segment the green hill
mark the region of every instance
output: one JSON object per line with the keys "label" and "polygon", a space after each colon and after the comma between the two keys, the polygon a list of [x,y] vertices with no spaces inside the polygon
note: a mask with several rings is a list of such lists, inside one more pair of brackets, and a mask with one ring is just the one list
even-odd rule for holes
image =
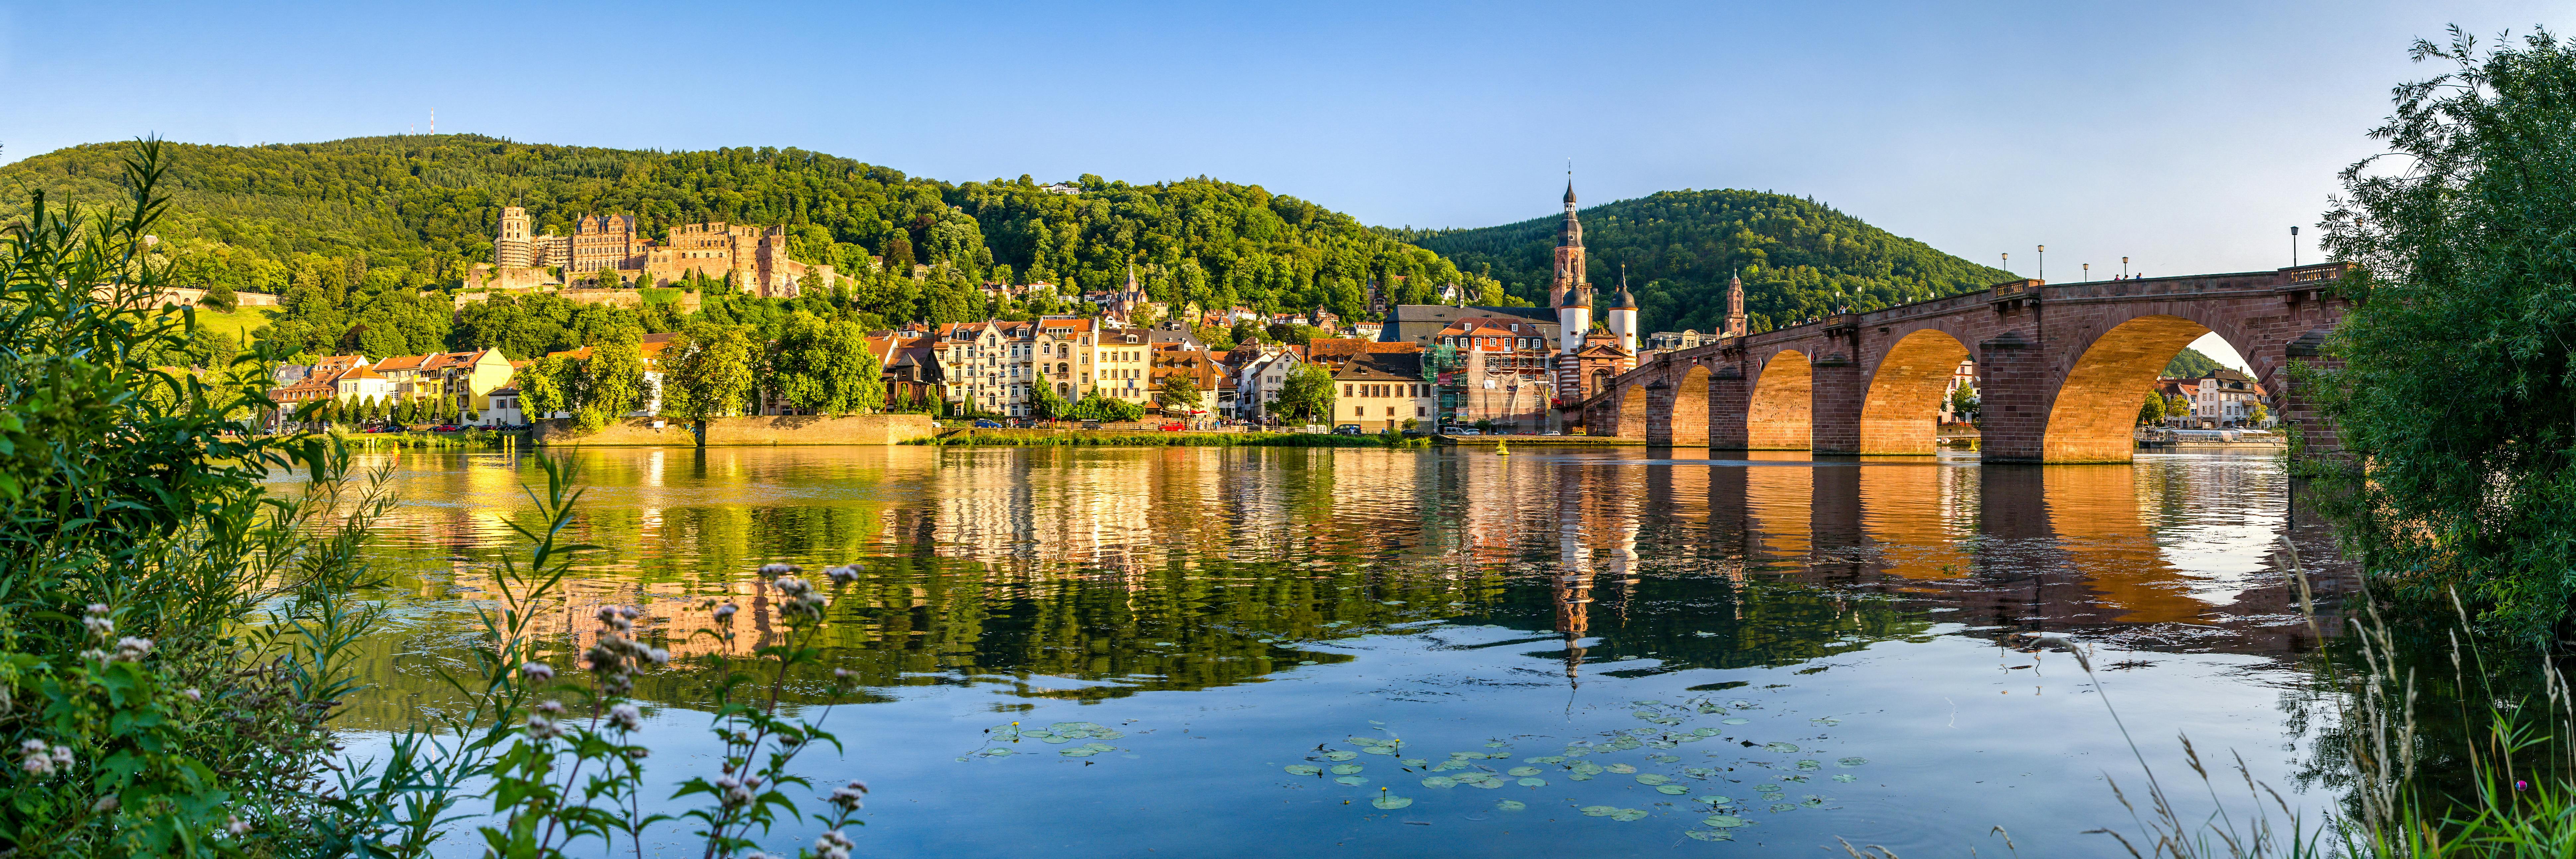
{"label": "green hill", "polygon": [[[1139,185],[1082,176],[1078,194],[1053,193],[1029,178],[953,184],[840,157],[795,149],[749,148],[664,152],[527,144],[474,135],[383,137],[249,147],[169,144],[172,208],[161,235],[186,264],[183,279],[282,294],[298,338],[317,348],[351,346],[377,298],[457,284],[470,263],[488,260],[499,208],[524,204],[538,227],[564,233],[583,213],[633,212],[649,237],[662,238],[673,225],[709,221],[789,226],[791,254],[806,262],[830,262],[845,274],[866,271],[869,256],[935,265],[924,282],[886,276],[854,288],[851,309],[886,321],[981,319],[988,311],[974,283],[1043,280],[1080,289],[1114,288],[1133,264],[1147,292],[1164,301],[1299,311],[1323,304],[1352,319],[1367,316],[1366,283],[1405,283],[1400,301],[1427,301],[1440,284],[1459,282],[1499,300],[1499,287],[1322,206],[1252,186],[1201,178]],[[112,203],[127,142],[72,147],[0,167],[0,222],[23,210],[26,189],[43,188],[62,201]],[[409,340],[447,336],[411,320]]]}
{"label": "green hill", "polygon": [[[1590,278],[1605,305],[1615,293],[1623,263],[1646,331],[1720,328],[1723,320],[1726,281],[1741,269],[1752,326],[1757,332],[1846,307],[1863,310],[1978,289],[2017,278],[2012,274],[1957,258],[1806,199],[1742,190],[1681,190],[1582,209]],[[1476,229],[1388,230],[1387,234],[1441,254],[1464,269],[1490,273],[1517,298],[1544,301],[1560,217],[1551,215],[1517,223]]]}

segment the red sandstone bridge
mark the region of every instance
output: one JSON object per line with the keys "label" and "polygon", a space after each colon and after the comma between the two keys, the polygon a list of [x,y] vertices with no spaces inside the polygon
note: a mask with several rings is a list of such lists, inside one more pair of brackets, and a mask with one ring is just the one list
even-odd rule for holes
{"label": "red sandstone bridge", "polygon": [[2317,349],[2339,320],[2345,303],[2330,290],[2345,266],[2328,264],[2260,272],[2055,284],[2032,280],[2005,283],[1986,290],[1823,320],[1673,352],[1614,378],[1563,412],[1591,435],[1642,439],[1649,445],[1873,455],[1933,454],[1937,416],[1950,379],[1962,360],[1974,356],[1981,402],[1982,456],[1989,461],[2126,462],[2132,458],[2135,415],[2162,368],[2191,341],[2213,331],[2245,357],[2266,394],[2266,406],[2318,448],[2334,442],[2288,378],[2292,361],[2320,362]]}

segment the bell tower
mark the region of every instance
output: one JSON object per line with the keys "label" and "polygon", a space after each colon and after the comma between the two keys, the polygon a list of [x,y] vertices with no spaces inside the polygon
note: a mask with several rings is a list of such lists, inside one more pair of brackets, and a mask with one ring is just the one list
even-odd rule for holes
{"label": "bell tower", "polygon": [[1730,337],[1742,337],[1749,333],[1746,313],[1744,307],[1745,294],[1739,275],[1731,275],[1727,295],[1727,310],[1724,326],[1724,335]]}
{"label": "bell tower", "polygon": [[1554,251],[1555,270],[1550,290],[1551,303],[1558,313],[1560,325],[1560,351],[1568,355],[1580,351],[1591,321],[1592,290],[1585,278],[1585,251],[1582,241],[1582,229],[1577,213],[1577,198],[1572,185],[1569,170],[1569,180],[1563,199],[1563,217],[1558,244]]}

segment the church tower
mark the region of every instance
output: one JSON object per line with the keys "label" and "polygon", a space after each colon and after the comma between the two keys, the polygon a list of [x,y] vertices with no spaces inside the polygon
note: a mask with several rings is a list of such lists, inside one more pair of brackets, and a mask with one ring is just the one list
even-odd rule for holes
{"label": "church tower", "polygon": [[1560,324],[1560,352],[1570,355],[1580,351],[1591,321],[1592,290],[1585,278],[1585,255],[1577,209],[1577,199],[1570,178],[1563,200],[1563,218],[1558,245],[1554,251],[1555,271],[1550,290],[1551,303],[1558,313]]}
{"label": "church tower", "polygon": [[1739,275],[1731,275],[1727,295],[1727,312],[1724,325],[1724,335],[1730,337],[1743,337],[1749,333],[1746,313],[1744,309],[1744,292]]}
{"label": "church tower", "polygon": [[1638,309],[1636,300],[1628,288],[1623,263],[1620,281],[1620,288],[1606,316],[1607,327],[1621,349],[1633,354],[1637,351],[1639,338],[1638,323]]}

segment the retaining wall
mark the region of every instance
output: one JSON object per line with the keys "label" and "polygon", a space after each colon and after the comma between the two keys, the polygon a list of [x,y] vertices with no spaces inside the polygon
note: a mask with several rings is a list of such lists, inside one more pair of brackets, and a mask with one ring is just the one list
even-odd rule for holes
{"label": "retaining wall", "polygon": [[[830,417],[808,416],[765,416],[718,418],[706,421],[706,445],[710,446],[875,445],[889,445],[934,434],[931,416],[918,414],[883,414]],[[657,429],[654,418],[630,418],[594,433],[574,434],[565,419],[541,421],[532,433],[534,443],[542,445],[635,446],[694,446],[697,442],[686,422],[666,421]]]}

